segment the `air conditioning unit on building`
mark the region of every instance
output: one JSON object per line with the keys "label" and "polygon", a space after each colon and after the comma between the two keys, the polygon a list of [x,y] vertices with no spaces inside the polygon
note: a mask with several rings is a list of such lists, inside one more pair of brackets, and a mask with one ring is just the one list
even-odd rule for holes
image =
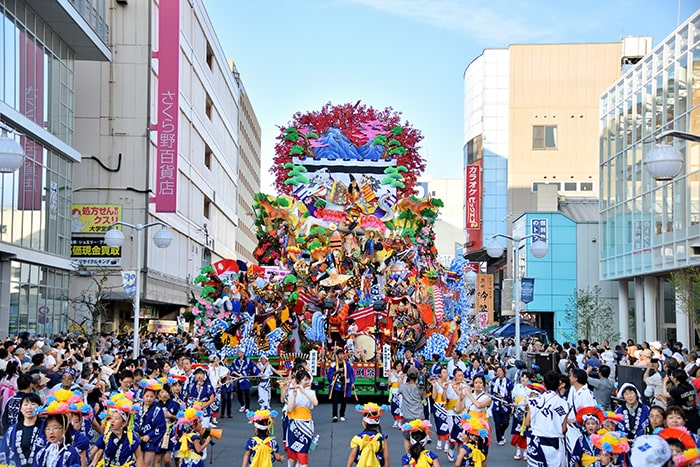
{"label": "air conditioning unit on building", "polygon": [[652,36],[629,36],[622,39],[622,64],[624,65],[635,64],[652,51],[653,41]]}

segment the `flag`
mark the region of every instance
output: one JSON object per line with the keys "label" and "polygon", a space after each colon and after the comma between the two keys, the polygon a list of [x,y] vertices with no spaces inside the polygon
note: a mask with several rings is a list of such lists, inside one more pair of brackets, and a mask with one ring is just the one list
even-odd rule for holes
{"label": "flag", "polygon": [[358,331],[362,331],[366,329],[375,326],[376,321],[381,321],[387,319],[388,313],[386,310],[378,312],[374,311],[373,306],[357,309],[348,317],[354,320],[358,327]]}
{"label": "flag", "polygon": [[228,259],[223,259],[213,264],[214,269],[219,276],[227,272],[239,272],[239,265],[236,260]]}

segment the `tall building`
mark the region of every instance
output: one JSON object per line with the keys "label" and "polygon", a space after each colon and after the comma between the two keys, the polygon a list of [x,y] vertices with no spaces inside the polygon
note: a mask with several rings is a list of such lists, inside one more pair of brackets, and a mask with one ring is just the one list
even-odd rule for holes
{"label": "tall building", "polygon": [[[489,262],[488,271],[496,274],[495,286],[497,295],[512,285],[512,281],[506,282],[513,270],[510,247],[502,259],[491,259],[486,253],[486,246],[495,234],[516,234],[521,236],[535,233],[529,217],[537,221],[538,216],[522,217],[527,213],[542,211],[538,206],[538,192],[544,189],[555,191],[555,200],[548,209],[553,212],[557,211],[556,196],[597,199],[598,193],[599,111],[599,95],[620,75],[627,52],[621,43],[512,45],[505,49],[487,49],[470,63],[464,73],[465,104],[464,155],[466,189],[465,212],[465,257],[472,261]],[[567,240],[555,248],[556,239],[547,238],[551,255],[566,253],[575,256],[574,245]],[[509,294],[503,293],[503,311],[505,315],[512,308]],[[529,254],[519,254],[523,264],[516,266],[527,274]],[[528,224],[514,231],[513,221],[528,219]],[[552,312],[552,309],[534,309],[534,303],[528,311]],[[529,239],[520,246],[525,250],[530,243]]]}
{"label": "tall building", "polygon": [[[113,2],[110,14],[112,60],[104,63],[76,62],[76,130],[81,136],[75,145],[87,156],[75,172],[74,202],[73,258],[80,266],[79,276],[71,284],[71,297],[100,295],[110,303],[111,311],[101,324],[104,331],[131,329],[134,316],[128,287],[123,287],[122,270],[132,270],[141,287],[140,316],[144,319],[175,319],[188,305],[194,289],[193,282],[203,266],[224,258],[243,259],[237,237],[251,237],[241,201],[258,189],[260,148],[259,126],[238,74],[229,65],[202,1],[136,1]],[[124,226],[125,242],[121,248],[110,248],[104,241],[104,232],[117,220],[136,226],[163,223],[174,237],[168,249],[157,248],[151,238],[161,227],[157,225],[141,230]],[[143,254],[137,258],[138,235],[142,235]],[[74,320],[84,320],[87,309],[78,309]],[[98,279],[107,277],[107,283],[97,288]],[[240,174],[246,174],[243,188]]]}
{"label": "tall building", "polygon": [[1,46],[0,127],[21,143],[25,156],[20,168],[10,173],[0,173],[0,199],[2,207],[0,218],[0,336],[13,336],[23,332],[35,334],[51,334],[65,331],[69,307],[69,286],[73,269],[70,256],[71,208],[71,193],[75,182],[74,169],[81,160],[81,152],[76,145],[79,135],[75,125],[76,97],[81,91],[76,82],[75,62],[106,63],[112,58],[105,0],[90,0],[63,2],[44,2],[29,0],[0,0],[0,13],[4,17],[0,27]]}
{"label": "tall building", "polygon": [[240,79],[240,75],[236,69],[233,61],[229,59],[229,65],[234,76],[239,85],[241,96],[240,102],[241,108],[239,115],[239,133],[241,162],[238,166],[238,172],[239,188],[238,192],[239,220],[240,228],[236,237],[236,252],[237,258],[252,262],[256,262],[252,252],[257,247],[256,228],[254,227],[255,217],[253,210],[253,197],[261,190],[261,130],[248,95]]}
{"label": "tall building", "polygon": [[697,12],[603,91],[600,103],[600,154],[601,278],[618,282],[619,321],[625,325],[620,332],[638,341],[677,340],[689,348],[697,342],[697,310],[687,310],[682,290],[677,291],[671,279],[673,273],[684,275],[700,264],[700,145],[677,138],[667,140],[683,154],[683,164],[679,175],[671,180],[659,181],[653,179],[644,163],[653,146],[654,137],[668,129],[700,135],[700,12]]}

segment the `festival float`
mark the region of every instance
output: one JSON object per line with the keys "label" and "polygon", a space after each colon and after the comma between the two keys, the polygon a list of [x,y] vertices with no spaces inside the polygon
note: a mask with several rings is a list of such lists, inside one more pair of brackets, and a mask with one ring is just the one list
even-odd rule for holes
{"label": "festival float", "polygon": [[353,344],[357,394],[384,393],[391,359],[409,348],[430,358],[433,354],[448,355],[453,347],[461,347],[474,316],[467,302],[472,291],[463,283],[463,260],[457,259],[449,269],[438,263],[433,225],[443,204],[439,199],[415,197],[416,181],[426,166],[417,149],[422,135],[390,108],[381,111],[360,104],[326,105],[319,111],[293,115],[292,121],[280,129],[272,171],[278,196],[258,192],[254,199],[258,245],[254,252],[257,265],[228,258],[204,267],[195,282],[203,288],[191,311],[196,331],[209,351],[233,355],[241,347],[249,357],[267,355],[283,370],[299,355],[308,360],[316,381],[325,381],[325,371],[337,348]]}

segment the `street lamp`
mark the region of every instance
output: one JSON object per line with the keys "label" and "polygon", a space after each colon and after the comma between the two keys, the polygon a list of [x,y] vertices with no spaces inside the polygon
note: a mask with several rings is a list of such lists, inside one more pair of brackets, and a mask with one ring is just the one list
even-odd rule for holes
{"label": "street lamp", "polygon": [[520,281],[519,260],[519,247],[521,242],[530,238],[536,239],[530,246],[530,250],[535,258],[542,258],[547,254],[548,250],[547,244],[540,235],[533,234],[522,237],[516,236],[510,236],[503,234],[497,234],[492,237],[492,241],[487,247],[487,254],[493,258],[500,258],[506,249],[496,239],[496,237],[502,237],[511,241],[513,249],[513,276],[515,284],[515,292],[514,296],[515,304],[515,334],[514,338],[516,343],[515,358],[519,360],[521,351],[520,338],[520,315],[522,307],[521,301],[522,285]]}
{"label": "street lamp", "polygon": [[158,248],[166,248],[172,243],[172,234],[165,228],[166,224],[159,222],[155,222],[147,224],[131,224],[123,222],[117,222],[112,225],[110,230],[106,232],[104,240],[105,244],[111,247],[121,247],[124,242],[124,234],[113,227],[120,225],[131,228],[137,231],[136,239],[137,251],[136,256],[137,265],[135,290],[133,302],[134,318],[133,349],[133,358],[138,360],[139,354],[139,333],[141,282],[140,272],[141,272],[140,264],[142,253],[142,237],[141,232],[154,225],[163,227],[155,233],[153,237],[154,242]]}
{"label": "street lamp", "polygon": [[0,127],[0,173],[12,173],[19,169],[24,161],[25,156],[23,148],[15,139],[8,136],[8,131],[5,127]]}
{"label": "street lamp", "polygon": [[[682,154],[673,146],[666,144],[657,144],[647,155],[645,163],[648,172],[655,180],[664,181],[671,180],[681,172],[685,161]],[[655,138],[657,143],[664,138],[669,137],[675,137],[686,140],[696,142],[700,142],[700,136],[676,130],[670,130],[658,134]]]}

